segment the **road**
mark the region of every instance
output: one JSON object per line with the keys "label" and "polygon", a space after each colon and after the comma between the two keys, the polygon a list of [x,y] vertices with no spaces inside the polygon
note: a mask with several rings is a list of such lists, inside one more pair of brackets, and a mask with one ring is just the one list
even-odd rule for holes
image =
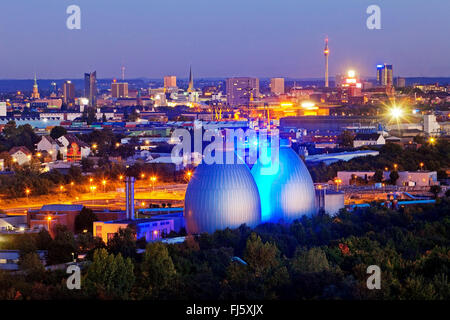
{"label": "road", "polygon": [[[46,197],[42,199],[38,197],[27,199],[20,199],[13,204],[4,204],[2,209],[9,215],[24,214],[29,210],[33,210],[40,209],[43,205],[52,203],[69,204],[80,204],[93,209],[125,210],[125,192],[123,188],[116,191],[88,193],[82,194],[71,199],[60,195],[55,196],[50,200]],[[136,208],[148,208],[150,203],[157,204],[166,203],[170,203],[174,206],[182,206],[187,184],[166,184],[153,187],[135,187],[135,204]]]}

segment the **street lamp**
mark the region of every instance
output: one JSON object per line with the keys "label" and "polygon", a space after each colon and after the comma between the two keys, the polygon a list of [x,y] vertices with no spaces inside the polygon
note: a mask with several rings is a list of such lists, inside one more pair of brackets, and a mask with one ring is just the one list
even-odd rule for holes
{"label": "street lamp", "polygon": [[154,183],[155,183],[157,179],[156,176],[153,176],[150,178],[152,187],[152,192],[154,189]]}
{"label": "street lamp", "polygon": [[105,188],[107,181],[106,180],[102,180],[103,190],[105,193]]}
{"label": "street lamp", "polygon": [[145,176],[145,174],[143,172],[141,175],[141,178],[144,178]]}
{"label": "street lamp", "polygon": [[29,188],[26,188],[25,191],[27,198],[28,201],[28,197],[31,191]]}
{"label": "street lamp", "polygon": [[192,175],[192,173],[190,170],[186,172],[187,180],[189,181]]}
{"label": "street lamp", "polygon": [[339,184],[343,182],[342,181],[341,179],[335,179],[336,186],[336,188],[337,186],[336,191],[339,191]]}
{"label": "street lamp", "polygon": [[428,140],[428,142],[432,145],[434,145],[436,142],[436,138],[434,137],[430,137]]}
{"label": "street lamp", "polygon": [[423,170],[424,163],[423,162],[419,162],[421,163],[418,165],[420,165],[420,169]]}
{"label": "street lamp", "polygon": [[395,172],[397,170],[398,166],[399,165],[395,164],[393,165]]}
{"label": "street lamp", "polygon": [[51,223],[52,217],[51,216],[47,216],[47,221],[48,231],[50,234],[50,221]]}

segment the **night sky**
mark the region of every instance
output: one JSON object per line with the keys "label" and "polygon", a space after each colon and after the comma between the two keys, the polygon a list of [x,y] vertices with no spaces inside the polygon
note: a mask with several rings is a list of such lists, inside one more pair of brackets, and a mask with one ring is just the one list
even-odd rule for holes
{"label": "night sky", "polygon": [[[384,62],[394,64],[394,76],[450,76],[450,1],[446,0],[312,0],[126,0],[0,0],[0,79],[32,78],[35,71],[39,78],[81,78],[84,72],[96,70],[99,78],[120,77],[120,66],[126,65],[126,78],[146,77],[156,78],[171,74],[186,78],[191,63],[195,77],[218,77],[237,76],[314,78],[323,77],[323,55],[324,37],[329,36],[330,56],[330,77],[353,67],[362,75],[375,77],[375,65]],[[382,30],[368,30],[366,26],[366,7],[374,3],[381,7]],[[67,30],[66,25],[66,8],[73,3],[81,7],[81,30]]]}

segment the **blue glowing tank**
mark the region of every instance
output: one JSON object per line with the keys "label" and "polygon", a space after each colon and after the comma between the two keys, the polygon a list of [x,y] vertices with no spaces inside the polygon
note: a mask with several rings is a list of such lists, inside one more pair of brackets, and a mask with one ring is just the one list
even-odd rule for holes
{"label": "blue glowing tank", "polygon": [[258,187],[261,201],[261,218],[262,222],[278,222],[281,220],[285,222],[290,222],[304,215],[311,215],[316,212],[315,199],[315,190],[311,176],[304,163],[292,149],[287,142],[282,140],[280,144],[278,161],[269,161],[264,165],[258,160],[251,170],[253,176]]}
{"label": "blue glowing tank", "polygon": [[217,230],[228,228],[236,228],[245,223],[246,224],[253,227],[260,223],[261,219],[261,210],[258,189],[249,169],[245,164],[209,164],[202,163],[196,169],[188,185],[185,197],[185,207],[184,211],[186,223],[187,231],[194,234],[205,232],[211,233]]}

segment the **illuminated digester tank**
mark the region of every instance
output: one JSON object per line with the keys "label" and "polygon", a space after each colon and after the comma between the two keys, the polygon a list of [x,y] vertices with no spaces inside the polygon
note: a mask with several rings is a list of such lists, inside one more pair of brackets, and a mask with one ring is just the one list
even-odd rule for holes
{"label": "illuminated digester tank", "polygon": [[311,215],[316,213],[315,196],[315,190],[311,176],[306,166],[297,154],[291,148],[288,140],[281,139],[278,156],[278,165],[276,165],[276,157],[264,165],[258,160],[251,170],[253,176],[258,187],[261,200],[261,216],[262,222],[278,222],[281,220],[285,222],[291,222],[299,218],[304,215]]}
{"label": "illuminated digester tank", "polygon": [[257,186],[246,164],[208,164],[202,163],[196,169],[188,185],[185,197],[185,207],[184,212],[186,223],[187,231],[194,234],[205,232],[211,233],[217,230],[228,228],[236,228],[245,223],[249,226],[253,227],[260,223],[261,217],[260,199]]}

